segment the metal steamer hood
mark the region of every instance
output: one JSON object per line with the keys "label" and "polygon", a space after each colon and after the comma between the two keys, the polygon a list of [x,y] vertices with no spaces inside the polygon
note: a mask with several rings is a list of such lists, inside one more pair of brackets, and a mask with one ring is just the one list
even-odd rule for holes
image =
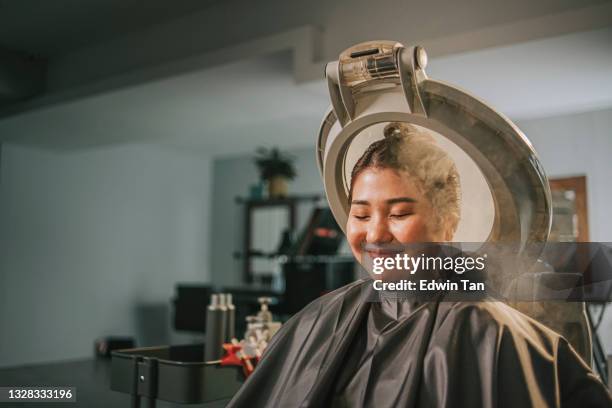
{"label": "metal steamer hood", "polygon": [[[546,242],[550,230],[551,220],[551,199],[548,181],[532,145],[517,127],[507,118],[473,96],[451,85],[428,78],[425,72],[427,57],[425,50],[419,46],[406,47],[395,41],[374,41],[356,45],[344,51],[337,61],[328,63],[325,70],[332,105],[320,128],[317,146],[317,159],[329,203],[338,224],[345,229],[349,209],[348,196],[350,172],[347,162],[347,151],[357,143],[356,136],[366,128],[387,122],[405,122],[426,128],[443,136],[468,155],[482,174],[490,193],[493,208],[492,225],[484,242],[517,242],[522,249],[527,243]],[[363,153],[370,144],[359,147]]]}

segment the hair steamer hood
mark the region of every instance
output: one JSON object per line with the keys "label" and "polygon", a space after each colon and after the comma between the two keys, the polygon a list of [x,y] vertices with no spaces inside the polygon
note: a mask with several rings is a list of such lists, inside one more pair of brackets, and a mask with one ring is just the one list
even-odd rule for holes
{"label": "hair steamer hood", "polygon": [[348,154],[351,149],[359,157],[371,142],[357,137],[363,130],[375,125],[394,121],[410,123],[428,129],[446,138],[474,163],[482,174],[490,194],[493,213],[490,227],[482,236],[469,241],[518,243],[522,249],[527,243],[546,242],[551,224],[551,198],[547,179],[537,156],[529,141],[510,120],[473,96],[450,85],[428,78],[425,72],[428,57],[422,47],[406,47],[394,41],[374,41],[356,45],[342,52],[338,60],[328,63],[325,70],[332,105],[320,128],[317,146],[317,161],[331,209],[339,225],[345,229],[349,209],[348,194],[352,164]]}
{"label": "hair steamer hood", "polygon": [[[382,138],[384,126],[390,122],[402,122],[417,126],[437,137],[436,142],[444,147],[457,165],[462,190],[461,219],[452,241],[480,243],[481,250],[500,243],[511,245],[520,254],[527,255],[529,259],[537,260],[548,238],[552,220],[551,193],[546,175],[531,143],[509,119],[472,95],[446,83],[428,78],[425,72],[428,57],[421,46],[405,46],[395,41],[373,41],[356,45],[341,53],[338,60],[328,63],[325,70],[331,102],[331,106],[320,127],[317,145],[317,161],[330,207],[339,226],[345,230],[350,206],[348,199],[351,171],[356,161],[373,141],[372,137]],[[514,303],[515,307],[565,334],[586,361],[591,362],[592,346],[583,303],[556,303],[535,301]],[[482,179],[480,190],[469,190],[476,178]],[[581,329],[570,332],[563,327],[577,324]],[[503,280],[511,281],[522,271],[516,271],[516,276],[501,276]]]}

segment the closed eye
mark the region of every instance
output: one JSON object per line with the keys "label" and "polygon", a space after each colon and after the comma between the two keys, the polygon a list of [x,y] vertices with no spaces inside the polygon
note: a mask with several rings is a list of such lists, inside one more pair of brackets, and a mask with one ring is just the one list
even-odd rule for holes
{"label": "closed eye", "polygon": [[413,213],[400,213],[398,214],[391,214],[390,217],[396,219],[401,219],[406,218],[411,215],[413,215]]}
{"label": "closed eye", "polygon": [[354,215],[352,216],[358,220],[365,220],[369,219],[369,216],[367,215]]}

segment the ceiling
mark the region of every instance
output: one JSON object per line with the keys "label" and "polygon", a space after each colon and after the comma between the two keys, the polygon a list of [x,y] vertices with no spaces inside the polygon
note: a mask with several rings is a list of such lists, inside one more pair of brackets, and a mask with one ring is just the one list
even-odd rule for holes
{"label": "ceiling", "polygon": [[[290,53],[277,53],[266,57],[260,57],[186,74],[22,113],[0,120],[0,136],[9,141],[63,149],[82,148],[114,143],[151,142],[193,150],[217,157],[251,152],[259,145],[276,145],[286,148],[312,146],[322,117],[329,104],[324,81],[315,81],[299,85],[294,82]],[[434,59],[429,63],[427,71],[430,77],[456,84],[487,101],[513,119],[523,119],[612,107],[612,28],[607,28]]]}
{"label": "ceiling", "polygon": [[607,108],[612,106],[612,27],[604,29],[567,35],[503,47],[488,49],[436,59],[428,67],[428,72],[431,77],[443,79],[453,83],[484,99],[513,119],[527,119]]}
{"label": "ceiling", "polygon": [[49,57],[68,52],[86,45],[118,37],[127,33],[142,30],[159,23],[177,18],[195,11],[204,9],[220,0],[186,0],[174,1],[170,8],[168,0],[149,0],[145,2],[133,0],[53,0],[49,1],[31,0],[0,0],[0,47],[7,49],[45,57]]}

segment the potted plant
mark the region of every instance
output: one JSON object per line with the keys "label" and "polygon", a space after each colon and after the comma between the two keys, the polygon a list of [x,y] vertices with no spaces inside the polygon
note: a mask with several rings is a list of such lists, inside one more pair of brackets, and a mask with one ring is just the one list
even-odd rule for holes
{"label": "potted plant", "polygon": [[287,154],[282,152],[277,148],[273,148],[269,149],[260,147],[257,150],[255,161],[259,171],[261,179],[268,183],[268,192],[270,198],[277,198],[286,196],[288,191],[288,180],[294,179],[296,175],[295,168],[293,162],[294,158]]}

